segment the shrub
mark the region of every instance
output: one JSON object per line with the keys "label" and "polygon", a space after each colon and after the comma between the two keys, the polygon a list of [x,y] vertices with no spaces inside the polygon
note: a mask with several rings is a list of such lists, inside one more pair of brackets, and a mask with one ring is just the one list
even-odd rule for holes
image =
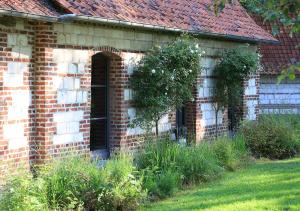
{"label": "shrub", "polygon": [[158,196],[160,198],[171,195],[177,188],[181,188],[183,184],[192,184],[200,182],[204,182],[217,177],[222,173],[222,168],[218,164],[209,144],[203,143],[198,146],[183,147],[173,142],[166,140],[147,143],[145,147],[138,154],[137,152],[136,161],[137,167],[144,172],[144,188],[148,189],[150,195]]}
{"label": "shrub", "polygon": [[277,117],[271,116],[263,116],[256,122],[254,121],[246,122],[243,124],[240,131],[244,137],[247,145],[255,157],[263,157],[271,159],[282,159],[289,158],[295,156],[299,152],[300,148],[300,143],[299,136],[291,124]]}
{"label": "shrub", "polygon": [[179,172],[174,169],[169,169],[162,171],[158,171],[152,170],[146,169],[148,170],[143,170],[144,174],[144,182],[143,184],[144,188],[148,190],[150,199],[163,198],[165,198],[172,195],[180,186],[181,182],[181,178]]}
{"label": "shrub", "polygon": [[212,150],[213,150],[218,161],[218,164],[227,170],[233,171],[242,166],[247,164],[248,161],[249,163],[249,155],[245,142],[243,138],[239,136],[238,136],[233,139],[230,139],[226,137],[222,137],[218,139],[213,141],[212,146]]}
{"label": "shrub", "polygon": [[137,177],[136,172],[130,157],[122,156],[118,156],[106,162],[108,163],[101,169],[96,161],[92,162],[88,159],[77,157],[69,157],[54,161],[50,164],[46,165],[38,173],[36,178],[32,178],[31,173],[20,173],[8,180],[8,183],[4,186],[4,190],[0,199],[0,210],[93,210],[131,210],[137,207],[146,195],[141,186],[141,178]]}
{"label": "shrub", "polygon": [[108,160],[103,170],[103,174],[102,176],[104,181],[102,184],[102,188],[103,192],[98,197],[98,201],[99,205],[97,208],[101,210],[131,210],[137,207],[142,200],[146,197],[146,192],[142,190],[142,185],[141,178],[138,177],[136,169],[133,165],[132,158],[124,155],[120,155],[110,160]]}
{"label": "shrub", "polygon": [[54,160],[51,164],[46,165],[41,171],[38,177],[44,179],[47,192],[47,198],[49,205],[52,209],[61,209],[65,208],[67,209],[90,208],[94,208],[98,195],[103,191],[101,190],[102,178],[103,178],[101,172],[97,166],[97,162],[92,162],[88,159],[83,158],[79,157],[73,157],[69,156],[71,157],[63,158],[58,160]]}
{"label": "shrub", "polygon": [[206,141],[196,146],[192,146],[183,148],[177,159],[178,166],[180,167],[180,171],[182,174],[184,184],[196,184],[200,182],[205,182],[216,178],[222,174],[223,170],[218,164],[217,158],[214,154],[210,146]]}
{"label": "shrub", "polygon": [[15,173],[10,174],[9,178],[7,178],[6,183],[1,191],[0,196],[0,210],[9,210],[13,211],[26,210],[31,210],[35,211],[44,210],[49,210],[47,204],[47,200],[43,181],[39,179],[37,180],[33,180],[32,175],[27,171],[19,168],[18,172],[13,172]]}

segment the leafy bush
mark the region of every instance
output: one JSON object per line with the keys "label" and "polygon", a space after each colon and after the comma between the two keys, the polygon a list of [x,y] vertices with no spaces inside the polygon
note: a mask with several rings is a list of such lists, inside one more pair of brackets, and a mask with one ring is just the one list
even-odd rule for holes
{"label": "leafy bush", "polygon": [[174,169],[168,169],[163,171],[159,171],[151,170],[148,169],[143,171],[144,173],[144,188],[148,190],[150,199],[163,198],[173,195],[175,192],[180,186],[181,182],[181,178],[179,172]]}
{"label": "leafy bush", "polygon": [[157,46],[152,49],[144,56],[136,67],[136,70],[130,80],[132,89],[134,90],[134,104],[137,111],[137,118],[132,122],[135,124],[151,130],[154,125],[156,128],[156,135],[158,135],[158,121],[171,110],[181,107],[186,102],[192,100],[193,96],[192,89],[194,85],[196,78],[199,73],[200,69],[199,65],[202,52],[197,44],[197,41],[186,36],[184,36],[161,46]]}
{"label": "leafy bush", "polygon": [[106,162],[105,166],[100,168],[97,162],[92,162],[88,159],[77,157],[70,157],[55,161],[51,164],[46,165],[37,175],[37,178],[32,178],[31,173],[23,174],[18,174],[10,179],[4,187],[4,190],[0,199],[0,210],[69,210],[73,209],[80,210],[131,210],[137,207],[146,195],[141,186],[141,179],[136,176],[136,172],[130,157],[122,156],[118,156]]}
{"label": "leafy bush", "polygon": [[144,188],[146,188],[152,196],[157,196],[161,198],[171,195],[176,189],[180,188],[184,184],[192,184],[200,182],[204,182],[217,177],[222,173],[222,168],[218,166],[216,158],[209,144],[205,143],[198,145],[200,146],[183,147],[173,142],[166,140],[162,141],[150,142],[137,154],[136,159],[137,167],[144,172]]}
{"label": "leafy bush", "polygon": [[38,178],[42,178],[45,182],[45,184],[47,191],[47,196],[49,207],[53,209],[60,209],[65,208],[69,209],[82,208],[84,207],[89,208],[94,208],[97,201],[98,194],[102,192],[101,188],[102,180],[102,173],[97,166],[97,162],[92,162],[88,159],[77,157],[68,157],[58,160],[54,160],[53,163],[46,165],[40,173]]}
{"label": "leafy bush", "polygon": [[235,170],[241,166],[247,164],[248,161],[249,163],[249,155],[245,142],[243,138],[239,136],[238,136],[233,139],[232,140],[225,137],[220,138],[212,143],[212,148],[217,158],[218,162],[218,164],[227,170],[231,171]]}
{"label": "leafy bush", "polygon": [[283,159],[292,157],[299,153],[300,149],[300,143],[299,134],[292,125],[296,127],[298,123],[288,122],[281,118],[274,116],[262,116],[257,122],[253,121],[247,122],[244,123],[240,130],[246,141],[247,145],[255,157],[263,157],[271,159]]}
{"label": "leafy bush", "polygon": [[39,179],[35,180],[33,179],[31,174],[27,171],[19,168],[18,172],[13,172],[15,173],[10,174],[9,178],[7,178],[6,183],[1,191],[0,196],[0,210],[8,210],[12,211],[27,210],[39,211],[40,210],[49,210],[47,204],[47,200],[43,181]]}
{"label": "leafy bush", "polygon": [[177,158],[177,162],[181,173],[182,173],[183,181],[184,184],[196,184],[200,182],[205,182],[217,178],[224,171],[218,164],[217,158],[212,150],[211,146],[206,141],[196,146],[192,146],[183,148],[181,148],[182,150],[179,154]]}
{"label": "leafy bush", "polygon": [[127,156],[122,155],[114,158],[115,159],[108,160],[103,170],[103,174],[102,176],[104,181],[102,184],[102,194],[98,196],[98,202],[99,204],[98,209],[103,210],[131,210],[137,207],[142,200],[146,197],[146,192],[142,190],[142,185],[141,178],[138,178],[137,172],[132,162],[132,158]]}

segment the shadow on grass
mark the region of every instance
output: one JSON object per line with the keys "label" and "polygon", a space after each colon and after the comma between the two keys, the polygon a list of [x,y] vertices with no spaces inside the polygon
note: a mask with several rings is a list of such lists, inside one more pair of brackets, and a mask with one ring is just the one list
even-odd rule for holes
{"label": "shadow on grass", "polygon": [[268,209],[275,210],[300,210],[300,158],[297,159],[271,162],[260,162],[241,171],[227,174],[220,180],[210,184],[202,186],[196,190],[191,190],[183,192],[171,199],[156,203],[148,206],[145,209],[149,208],[151,210],[193,210],[197,209],[214,210],[264,210]]}

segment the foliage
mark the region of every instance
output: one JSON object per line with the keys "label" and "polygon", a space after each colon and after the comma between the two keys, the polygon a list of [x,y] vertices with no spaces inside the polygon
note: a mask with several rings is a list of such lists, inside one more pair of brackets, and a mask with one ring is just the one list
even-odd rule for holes
{"label": "foliage", "polygon": [[[290,36],[300,35],[300,2],[295,0],[280,0],[282,1],[274,0],[241,0],[241,2],[247,9],[253,13],[258,14],[264,18],[264,21],[269,21],[272,25],[272,31],[274,35],[280,34],[280,26],[282,25],[290,31]],[[296,63],[287,67],[282,70],[282,74],[279,77],[279,82],[286,78],[293,80],[296,78],[295,72],[300,70],[300,61],[297,61]],[[300,46],[295,46],[299,48]]]}
{"label": "foliage", "polygon": [[[294,0],[240,0],[240,2],[247,10],[251,12],[259,15],[264,18],[264,21],[269,21],[272,25],[272,31],[274,35],[278,34],[280,31],[280,25],[282,25],[290,31],[290,37],[294,34],[300,35],[300,1]],[[296,63],[287,67],[282,70],[282,74],[279,78],[279,82],[286,78],[292,79],[292,80],[296,78],[295,72],[300,70],[300,61],[297,61]],[[224,8],[227,3],[233,3],[233,0],[214,0],[213,5],[214,10],[216,14],[220,13]],[[299,48],[300,46],[296,46]]]}
{"label": "foliage", "polygon": [[[172,194],[177,189],[179,189],[187,185],[191,185],[212,180],[218,177],[223,173],[224,169],[233,170],[243,165],[249,156],[242,138],[231,140],[224,138],[211,144],[207,142],[204,142],[196,146],[183,147],[171,141],[166,140],[154,142],[150,142],[136,154],[136,163],[139,170],[143,172],[143,176],[144,180],[143,185],[149,192],[152,198],[163,198]],[[223,154],[225,150],[226,155]]]}
{"label": "foliage", "polygon": [[299,132],[297,135],[297,131],[292,128],[290,124],[280,119],[273,116],[263,116],[256,122],[252,121],[248,122],[245,122],[241,128],[241,132],[246,140],[247,145],[250,149],[252,153],[255,157],[264,157],[272,159],[282,159],[289,158],[294,156],[300,152],[300,145]]}
{"label": "foliage", "polygon": [[28,210],[36,211],[43,210],[49,210],[47,204],[47,200],[44,185],[42,180],[34,180],[29,172],[23,169],[19,169],[18,171],[11,174],[7,180],[7,182],[4,186],[0,194],[0,210],[7,210],[11,211]]}
{"label": "foliage", "polygon": [[232,171],[218,181],[203,185],[200,185],[192,189],[183,191],[172,198],[157,202],[148,204],[144,207],[140,209],[142,211],[173,210],[203,210],[207,211],[226,210],[242,210],[255,211],[270,210],[274,211],[287,210],[300,210],[300,184],[299,180],[300,176],[300,158],[281,161],[259,161],[245,169],[232,173]]}
{"label": "foliage", "polygon": [[137,173],[138,173],[133,165],[132,158],[125,155],[122,155],[108,161],[107,162],[103,170],[103,178],[104,182],[102,187],[104,191],[98,197],[98,202],[99,204],[98,209],[103,210],[131,210],[135,209],[144,198],[146,198],[146,192],[142,190],[142,183],[141,179]]}
{"label": "foliage", "polygon": [[[224,51],[221,56],[220,61],[216,66],[214,72],[217,78],[214,89],[213,97],[214,107],[217,115],[220,110],[228,107],[232,107],[239,106],[242,102],[243,90],[243,80],[256,71],[257,71],[259,63],[259,55],[246,47],[238,47],[240,48],[231,49]],[[216,129],[215,133],[218,134],[217,127],[216,123]],[[218,118],[216,115],[216,122]]]}
{"label": "foliage", "polygon": [[90,202],[92,202],[91,205],[94,206],[97,198],[101,191],[99,187],[102,183],[102,178],[101,173],[97,167],[96,163],[90,161],[79,157],[69,157],[57,160],[54,160],[52,164],[46,165],[43,170],[39,173],[38,177],[43,179],[45,182],[45,186],[47,190],[47,197],[50,209],[71,209],[87,207],[89,206]]}
{"label": "foliage", "polygon": [[138,65],[131,79],[131,85],[134,91],[134,103],[137,110],[137,117],[134,123],[148,129],[153,127],[153,122],[156,123],[156,133],[158,133],[157,122],[158,124],[159,119],[173,109],[181,107],[185,102],[189,101],[193,98],[192,89],[198,73],[200,69],[199,64],[201,54],[199,48],[191,38],[181,37],[176,40],[163,46],[157,46],[148,52]]}
{"label": "foliage", "polygon": [[117,156],[106,163],[104,167],[100,168],[97,162],[92,162],[88,159],[77,157],[68,157],[55,161],[51,164],[47,164],[44,169],[38,173],[37,178],[33,178],[29,173],[25,174],[18,174],[11,179],[4,187],[3,195],[0,199],[0,206],[1,210],[82,210],[131,210],[137,207],[142,200],[146,197],[146,193],[141,189],[141,178],[138,177],[130,157],[122,156]]}
{"label": "foliage", "polygon": [[218,162],[219,165],[227,170],[231,171],[235,170],[243,165],[248,163],[249,161],[249,154],[244,141],[242,137],[238,136],[231,140],[225,137],[222,137],[216,140],[212,143],[212,148],[217,158]]}

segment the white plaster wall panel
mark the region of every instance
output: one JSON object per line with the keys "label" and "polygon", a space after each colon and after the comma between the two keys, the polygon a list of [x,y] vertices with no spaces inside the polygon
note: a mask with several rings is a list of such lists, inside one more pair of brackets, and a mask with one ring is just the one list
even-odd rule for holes
{"label": "white plaster wall panel", "polygon": [[87,98],[87,91],[83,90],[80,89],[80,78],[72,77],[53,77],[52,81],[54,89],[57,90],[57,102],[60,104],[82,103],[86,103],[88,99]]}
{"label": "white plaster wall panel", "polygon": [[60,49],[54,49],[53,52],[53,61],[57,64],[57,68],[59,73],[79,74],[83,74],[85,71],[85,65],[88,63],[89,57],[88,51],[84,50],[61,49]]}
{"label": "white plaster wall panel", "polygon": [[9,74],[5,72],[3,74],[4,87],[18,87],[23,86],[23,74]]}
{"label": "white plaster wall panel", "polygon": [[61,122],[57,123],[57,133],[58,135],[74,133],[79,133],[80,127],[80,125],[78,121],[74,122]]}
{"label": "white plaster wall panel", "polygon": [[83,63],[78,63],[77,69],[78,67],[77,71],[78,73],[83,74],[85,71],[85,65],[87,64]]}
{"label": "white plaster wall panel", "polygon": [[83,120],[83,116],[84,112],[82,111],[70,111],[68,112],[58,112],[54,114],[53,118],[54,122],[70,122],[79,121]]}
{"label": "white plaster wall panel", "polygon": [[130,121],[134,120],[136,116],[136,109],[134,108],[128,108],[127,114],[129,118]]}
{"label": "white plaster wall panel", "polygon": [[198,88],[198,96],[201,98],[212,97],[213,95],[214,84],[214,80],[209,78],[205,78],[207,79],[204,79],[203,84],[199,85]]}
{"label": "white plaster wall panel", "polygon": [[[202,115],[203,123],[207,126],[215,125],[215,115],[216,113],[213,107],[212,103],[202,103],[200,107],[201,111],[202,111]],[[222,124],[223,120],[223,115],[221,111],[220,110],[218,114],[218,118],[217,122],[218,124]]]}
{"label": "white plaster wall panel", "polygon": [[3,85],[6,87],[19,87],[25,85],[23,84],[24,72],[28,70],[28,65],[27,63],[13,62],[8,62],[7,67],[7,71],[3,73]]}
{"label": "white plaster wall panel", "polygon": [[124,53],[124,56],[123,54],[125,68],[128,74],[131,75],[133,73],[134,69],[138,63],[142,58],[142,54],[132,53]]}
{"label": "white plaster wall panel", "polygon": [[124,89],[124,100],[126,101],[134,99],[133,98],[133,90],[131,89]]}
{"label": "white plaster wall panel", "polygon": [[247,119],[250,120],[256,120],[256,106],[258,105],[258,101],[256,100],[249,100],[246,102],[247,110]]}
{"label": "white plaster wall panel", "polygon": [[10,33],[7,35],[8,47],[10,47],[12,49],[11,53],[13,58],[21,58],[28,59],[32,57],[32,45],[31,47],[28,43],[28,39],[27,35],[21,34],[16,34]]}
{"label": "white plaster wall panel", "polygon": [[142,128],[138,126],[139,127],[133,127],[135,128],[128,127],[126,133],[127,136],[131,136],[144,134],[145,132]]}
{"label": "white plaster wall panel", "polygon": [[16,149],[24,147],[26,147],[27,143],[27,140],[25,136],[24,135],[24,125],[21,123],[18,123],[14,124],[7,124],[3,126],[3,137],[8,140],[8,148],[11,149]]}
{"label": "white plaster wall panel", "polygon": [[263,104],[268,104],[273,105],[278,104],[282,104],[286,105],[291,104],[300,104],[300,84],[274,84],[270,83],[272,84],[261,84],[260,93],[260,103]]}
{"label": "white plaster wall panel", "polygon": [[28,110],[32,100],[31,92],[28,90],[13,90],[15,91],[11,91],[12,103],[8,108],[8,120],[16,120],[28,118]]}
{"label": "white plaster wall panel", "polygon": [[245,91],[245,95],[256,95],[257,93],[257,88],[255,84],[256,84],[256,79],[252,78],[253,79],[249,79],[247,83],[247,85]]}
{"label": "white plaster wall panel", "polygon": [[53,118],[57,125],[56,135],[53,136],[53,144],[63,144],[75,142],[79,142],[83,141],[83,135],[80,131],[80,121],[83,120],[83,111],[70,111],[68,112],[59,112],[55,113]]}
{"label": "white plaster wall panel", "polygon": [[260,110],[260,114],[296,114],[300,115],[300,108],[282,108],[278,109],[266,108],[261,108]]}
{"label": "white plaster wall panel", "polygon": [[81,133],[77,133],[75,134],[68,134],[58,135],[54,135],[53,139],[53,143],[54,145],[63,144],[67,144],[77,142],[83,142],[83,134]]}
{"label": "white plaster wall panel", "polygon": [[[168,115],[165,115],[159,120],[158,125],[159,132],[165,132],[170,130],[171,128],[171,123],[169,123]],[[143,134],[145,131],[139,127],[132,128],[130,127],[128,128],[127,129],[127,134],[130,135],[136,135]],[[127,112],[128,117],[130,121],[133,121],[135,119],[136,115],[136,109],[134,108],[129,108]],[[155,128],[153,128],[152,131],[155,132]]]}
{"label": "white plaster wall panel", "polygon": [[202,68],[201,75],[202,76],[211,76],[213,75],[213,71],[216,65],[216,59],[208,57],[203,57],[200,62],[201,70]]}
{"label": "white plaster wall panel", "polygon": [[[137,135],[144,134],[145,131],[140,127],[138,126],[134,127],[128,127],[127,130],[127,135]],[[131,122],[135,119],[136,115],[136,109],[134,108],[128,108],[127,113],[130,123]]]}
{"label": "white plaster wall panel", "polygon": [[[168,114],[166,115],[165,115],[159,120],[158,124],[158,128],[159,132],[166,132],[171,130],[171,123],[169,123],[169,118]],[[153,133],[155,130],[155,128],[153,128]]]}

